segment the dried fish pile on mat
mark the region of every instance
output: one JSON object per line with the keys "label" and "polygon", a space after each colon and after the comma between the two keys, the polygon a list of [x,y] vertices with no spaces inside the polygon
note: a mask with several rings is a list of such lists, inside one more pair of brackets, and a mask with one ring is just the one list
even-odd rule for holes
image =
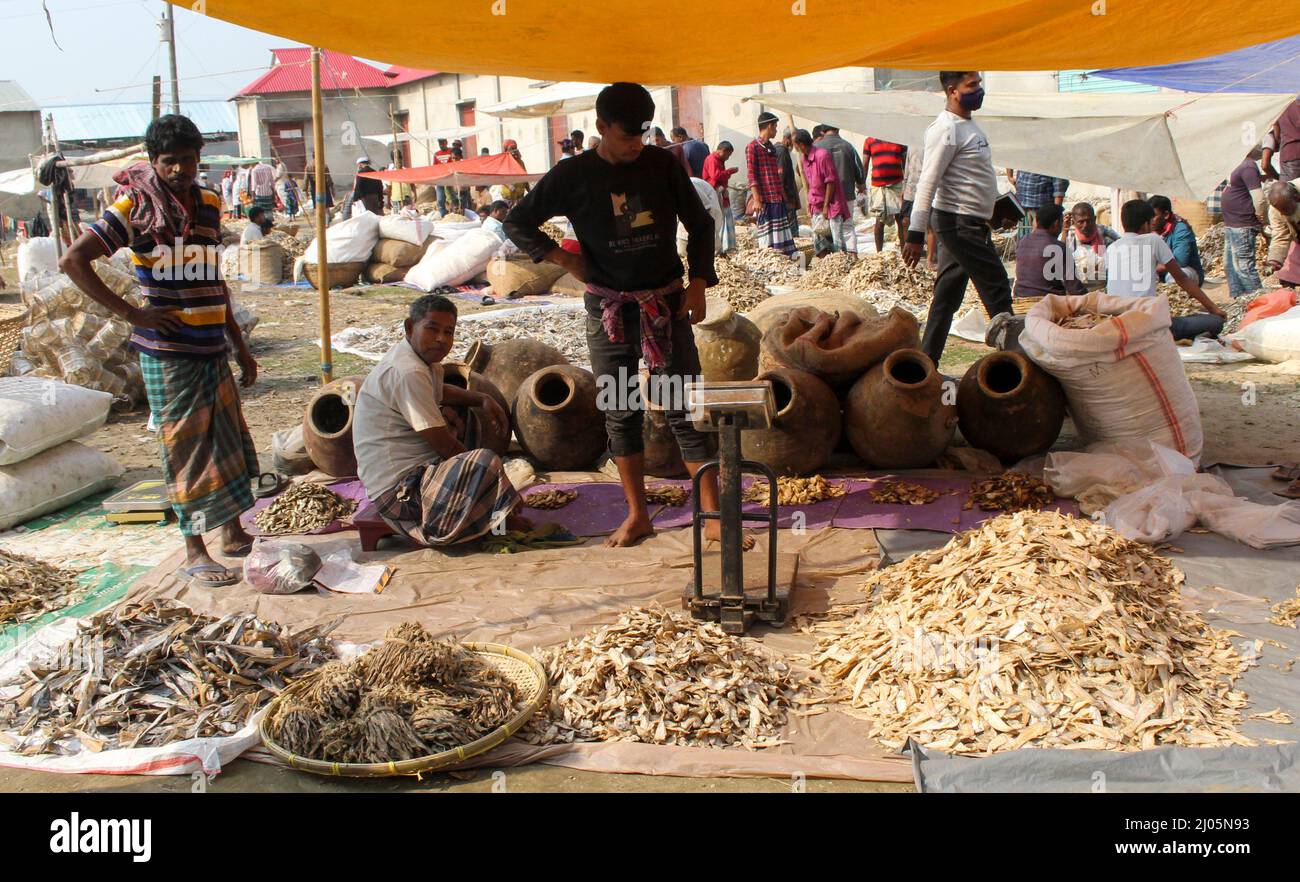
{"label": "dried fish pile on mat", "polygon": [[[457,329],[457,339],[448,357],[448,361],[463,361],[471,341],[478,340],[493,344],[522,337],[530,338],[554,347],[574,364],[588,363],[585,331],[586,315],[584,310],[558,310],[538,307],[518,312],[502,318],[467,321],[462,320]],[[391,325],[347,329],[348,349],[380,357],[397,343],[405,339],[403,324],[399,322]]]}
{"label": "dried fish pile on mat", "polygon": [[357,501],[342,498],[321,484],[308,481],[302,481],[294,484],[274,499],[270,505],[258,512],[254,519],[254,524],[262,535],[305,534],[325,527],[337,520],[345,521],[351,518],[357,507]]}
{"label": "dried fish pile on mat", "polygon": [[933,502],[939,498],[940,492],[921,485],[904,481],[886,481],[870,491],[872,502],[879,504],[897,504],[924,505]]}
{"label": "dried fish pile on mat", "polygon": [[0,550],[0,627],[29,621],[51,611],[62,609],[73,601],[79,590],[75,572],[20,554]]}
{"label": "dried fish pile on mat", "polygon": [[[778,477],[777,496],[779,506],[812,504],[828,499],[845,496],[846,488],[842,483],[831,483],[818,474],[808,478],[790,477]],[[755,481],[741,494],[744,501],[767,504],[770,497],[770,487],[766,481]]]}
{"label": "dried fish pile on mat", "polygon": [[637,608],[624,613],[615,623],[540,654],[551,683],[549,711],[534,718],[519,734],[522,739],[537,744],[595,741],[626,741],[689,746],[763,748],[785,743],[777,737],[793,705],[799,703],[803,684],[786,664],[751,640],[726,635],[717,624],[703,622],[658,608]]}
{"label": "dried fish pile on mat", "polygon": [[217,618],[197,613],[171,599],[124,605],[97,615],[51,658],[36,659],[13,681],[0,685],[0,743],[24,755],[77,752],[62,742],[71,736],[92,752],[109,748],[154,747],[190,738],[227,736],[243,729],[257,710],[285,687],[287,679],[307,672],[336,657],[326,637],[332,626],[314,627],[295,633],[277,623],[261,621],[249,612]]}
{"label": "dried fish pile on mat", "polygon": [[651,485],[646,488],[646,494],[647,502],[651,504],[662,505],[670,507],[679,507],[685,503],[691,492],[684,487],[673,485]]}
{"label": "dried fish pile on mat", "polygon": [[920,553],[870,576],[863,589],[874,596],[854,618],[822,623],[813,629],[820,641],[811,658],[851,714],[871,720],[874,738],[895,749],[910,737],[930,748],[965,754],[988,754],[1027,746],[1127,750],[1162,746],[1254,745],[1237,730],[1247,695],[1231,687],[1247,666],[1224,631],[1213,629],[1180,602],[1183,573],[1142,544],[1124,539],[1108,527],[1058,514],[1025,512],[998,517],[958,535],[940,550]]}
{"label": "dried fish pile on mat", "polygon": [[741,265],[726,255],[715,258],[715,269],[718,279],[718,285],[708,289],[709,296],[723,298],[736,312],[746,312],[762,301],[768,298],[770,294],[762,277]]}
{"label": "dried fish pile on mat", "polygon": [[[932,299],[934,283],[934,277],[923,260],[914,267],[908,267],[898,252],[888,251],[862,255],[846,278],[844,286],[855,292],[873,292],[872,301],[878,301],[877,306],[889,308],[896,304],[915,308],[928,307]],[[881,297],[882,290],[888,297]]]}
{"label": "dried fish pile on mat", "polygon": [[[1158,293],[1164,294],[1169,301],[1171,317],[1176,317],[1200,314],[1205,312],[1204,307],[1192,298],[1177,285],[1169,283],[1159,283],[1157,287]],[[1235,333],[1239,329],[1241,321],[1254,297],[1240,297],[1220,306],[1226,314],[1223,334]]]}
{"label": "dried fish pile on mat", "polygon": [[1051,487],[1043,481],[1020,472],[1009,471],[997,476],[972,482],[970,497],[963,506],[964,511],[977,505],[981,510],[1011,512],[1026,509],[1038,509],[1055,502],[1057,497]]}
{"label": "dried fish pile on mat", "polygon": [[726,256],[730,262],[754,274],[767,284],[780,285],[794,284],[803,275],[803,268],[800,261],[785,256],[771,248],[760,246],[755,238],[740,233],[737,243],[737,249]]}
{"label": "dried fish pile on mat", "polygon": [[273,708],[266,721],[266,732],[275,744],[299,756],[340,763],[379,763],[421,758],[463,746],[495,730],[509,719],[518,705],[517,689],[508,678],[457,643],[435,639],[419,623],[407,622],[389,629],[383,642],[347,664],[337,661],[319,668]]}
{"label": "dried fish pile on mat", "polygon": [[1281,627],[1297,628],[1297,619],[1300,619],[1300,586],[1297,586],[1295,597],[1287,599],[1276,604],[1271,608],[1268,622]]}
{"label": "dried fish pile on mat", "polygon": [[573,502],[578,496],[578,492],[574,490],[549,490],[545,491],[536,491],[524,496],[524,502],[527,507],[539,510],[554,510],[562,508]]}
{"label": "dried fish pile on mat", "polygon": [[844,288],[848,278],[857,263],[857,255],[849,252],[834,252],[813,260],[807,273],[800,278],[795,287],[802,290],[814,290],[826,288]]}

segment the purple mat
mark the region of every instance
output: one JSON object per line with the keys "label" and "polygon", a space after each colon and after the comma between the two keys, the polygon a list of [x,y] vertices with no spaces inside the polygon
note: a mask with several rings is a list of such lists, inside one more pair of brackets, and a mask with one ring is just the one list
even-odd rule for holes
{"label": "purple mat", "polygon": [[[351,478],[323,485],[343,499],[355,500],[358,504],[356,510],[360,511],[369,505],[369,499],[359,479]],[[254,519],[258,513],[270,505],[277,496],[257,500],[254,506],[240,517],[240,522],[251,535],[261,535],[254,523]],[[336,520],[326,526],[310,532],[308,535],[328,534],[352,528]]]}
{"label": "purple mat", "polygon": [[[800,525],[807,529],[820,529],[833,524],[844,497],[825,500],[809,506],[779,506],[778,511],[778,527],[788,529],[796,525],[796,514],[801,516]],[[666,509],[653,519],[654,526],[659,529],[666,529],[690,526],[692,522],[692,507],[689,498],[683,506],[673,509]],[[766,503],[742,503],[742,511],[749,513],[762,513],[766,511]],[[741,488],[748,489],[759,478],[744,475]],[[745,527],[752,529],[763,529],[767,525],[761,522],[746,522]],[[662,483],[690,486],[690,481],[655,481]],[[840,483],[834,479],[827,479],[832,483]]]}
{"label": "purple mat", "polygon": [[[913,477],[902,475],[850,481],[850,490],[846,495],[834,520],[834,527],[853,529],[915,529],[954,533],[969,529],[1001,512],[984,511],[975,506],[968,510],[962,509],[968,499],[972,479],[968,477]],[[884,504],[872,502],[869,490],[886,480],[908,481],[940,492],[940,498],[926,505]],[[1044,509],[1077,516],[1080,510],[1073,500],[1062,499]]]}
{"label": "purple mat", "polygon": [[533,493],[548,490],[576,490],[578,494],[576,499],[563,508],[552,510],[540,510],[523,507],[519,512],[539,526],[549,523],[560,524],[576,536],[597,536],[611,533],[626,519],[627,509],[620,484],[611,483],[570,483],[565,484],[541,484],[530,487],[521,494],[526,497]]}

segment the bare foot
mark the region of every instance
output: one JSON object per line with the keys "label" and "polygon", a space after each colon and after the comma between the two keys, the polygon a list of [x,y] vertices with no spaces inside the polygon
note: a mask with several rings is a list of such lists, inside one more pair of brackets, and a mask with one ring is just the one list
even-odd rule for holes
{"label": "bare foot", "polygon": [[606,538],[604,543],[606,547],[624,547],[632,545],[641,539],[654,533],[653,527],[647,516],[641,513],[629,515],[616,531]]}
{"label": "bare foot", "polygon": [[[703,525],[702,534],[705,540],[721,541],[721,525],[719,521],[715,520],[709,520]],[[742,533],[742,548],[747,551],[752,549],[755,544],[755,540],[753,536],[748,534]]]}
{"label": "bare foot", "polygon": [[228,555],[240,555],[248,553],[251,549],[254,539],[243,527],[237,518],[222,526],[221,552]]}
{"label": "bare foot", "polygon": [[508,531],[529,532],[534,529],[534,524],[529,518],[516,514],[511,514],[506,518],[505,526]]}

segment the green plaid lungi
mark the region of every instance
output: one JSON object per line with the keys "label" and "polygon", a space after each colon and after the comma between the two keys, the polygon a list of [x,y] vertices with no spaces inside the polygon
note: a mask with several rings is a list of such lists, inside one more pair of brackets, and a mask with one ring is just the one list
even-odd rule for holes
{"label": "green plaid lungi", "polygon": [[259,470],[255,448],[241,409],[238,389],[225,356],[206,358],[158,358],[141,352],[139,356],[148,402],[159,430],[161,459],[170,502],[177,515],[183,535],[201,535],[239,516],[254,505],[251,484]]}

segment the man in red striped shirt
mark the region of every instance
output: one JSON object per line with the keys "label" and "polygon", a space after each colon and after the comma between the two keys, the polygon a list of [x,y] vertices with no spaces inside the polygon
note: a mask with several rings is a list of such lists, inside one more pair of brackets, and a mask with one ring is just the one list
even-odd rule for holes
{"label": "man in red striped shirt", "polygon": [[870,209],[875,220],[874,235],[877,252],[883,250],[885,224],[892,220],[896,223],[900,244],[905,240],[908,218],[901,210],[905,159],[907,151],[905,146],[868,136],[864,143],[863,150],[864,167],[869,170],[871,183]]}

